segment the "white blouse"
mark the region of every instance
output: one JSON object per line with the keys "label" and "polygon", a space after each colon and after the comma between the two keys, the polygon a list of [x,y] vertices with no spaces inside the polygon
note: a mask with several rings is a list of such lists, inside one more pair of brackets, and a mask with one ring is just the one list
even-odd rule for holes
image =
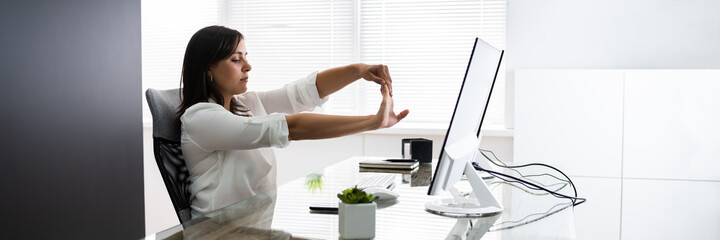
{"label": "white blouse", "polygon": [[188,108],[181,117],[181,147],[190,176],[191,183],[189,189],[193,218],[251,197],[263,192],[276,188],[276,161],[273,147],[286,147],[289,143],[288,136],[289,132],[285,116],[287,114],[309,111],[326,102],[327,98],[321,99],[317,91],[316,82],[317,71],[279,89],[263,92],[247,92],[233,97],[250,109],[251,117],[236,116],[220,105],[211,100],[207,103],[198,103]]}

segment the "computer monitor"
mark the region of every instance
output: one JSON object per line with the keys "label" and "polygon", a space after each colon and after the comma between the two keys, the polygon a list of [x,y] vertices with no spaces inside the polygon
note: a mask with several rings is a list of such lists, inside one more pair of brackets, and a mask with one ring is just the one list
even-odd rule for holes
{"label": "computer monitor", "polygon": [[[452,216],[475,216],[496,213],[502,211],[503,207],[493,196],[472,165],[478,155],[478,145],[480,141],[480,132],[484,117],[504,51],[498,50],[480,39],[476,38],[464,78],[453,113],[428,193],[428,195],[437,195],[445,191],[450,191],[455,198],[433,201],[426,204],[426,210],[433,213]],[[470,198],[463,198],[452,186],[461,179],[464,172],[473,189],[473,193]],[[489,168],[487,161],[481,161],[477,163]]]}

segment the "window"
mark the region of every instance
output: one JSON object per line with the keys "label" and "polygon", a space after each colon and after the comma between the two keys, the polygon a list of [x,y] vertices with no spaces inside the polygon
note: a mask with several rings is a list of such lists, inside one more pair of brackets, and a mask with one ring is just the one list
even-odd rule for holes
{"label": "window", "polygon": [[[225,25],[238,30],[246,36],[246,44],[248,48],[248,60],[253,67],[250,76],[249,88],[255,90],[267,90],[277,88],[312,72],[357,62],[355,19],[355,4],[351,1],[274,1],[229,1],[225,10]],[[336,114],[357,114],[357,92],[349,89],[344,89],[332,95],[330,101],[319,111]]]}
{"label": "window", "polygon": [[180,84],[181,69],[186,46],[193,34],[200,29],[206,26],[218,24],[220,20],[219,5],[217,1],[154,1],[142,0],[141,5],[142,66],[143,112],[143,123],[152,123],[152,118],[144,94],[147,88],[164,89],[178,88]]}
{"label": "window", "polygon": [[[143,88],[178,88],[184,49],[191,35],[203,26],[219,24],[236,29],[245,35],[249,53],[248,58],[253,67],[249,85],[251,90],[266,90],[276,88],[315,71],[357,62],[389,65],[393,79],[396,111],[409,108],[412,112],[404,122],[427,123],[448,123],[470,54],[474,38],[478,36],[499,49],[505,48],[505,16],[506,0],[454,1],[382,1],[378,0],[288,1],[216,1],[172,2],[172,7],[180,10],[168,9],[168,4],[143,3]],[[345,115],[374,114],[380,103],[379,86],[372,82],[358,81],[333,95],[320,112]],[[486,118],[488,124],[502,124],[504,120],[504,69],[500,70]],[[150,118],[146,111],[146,119]]]}
{"label": "window", "polygon": [[[390,66],[397,109],[411,108],[411,113],[405,121],[409,122],[448,123],[450,119],[465,72],[475,37],[480,37],[497,48],[504,49],[505,37],[505,1],[397,1],[363,0],[360,6],[360,53],[362,62],[381,63]],[[491,105],[500,105],[488,110],[487,123],[503,122],[504,82],[501,78],[493,93]],[[363,103],[361,113],[369,114],[376,110],[381,98],[376,88],[365,84],[362,94]]]}

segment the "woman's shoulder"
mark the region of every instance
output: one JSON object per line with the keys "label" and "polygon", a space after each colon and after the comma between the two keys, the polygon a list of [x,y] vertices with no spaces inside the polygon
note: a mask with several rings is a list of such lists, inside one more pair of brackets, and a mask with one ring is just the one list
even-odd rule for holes
{"label": "woman's shoulder", "polygon": [[259,101],[259,97],[257,92],[253,91],[248,91],[234,96],[235,99],[243,103],[248,104],[252,102]]}
{"label": "woman's shoulder", "polygon": [[191,106],[187,109],[185,113],[187,114],[189,112],[193,112],[205,110],[211,110],[220,108],[221,109],[225,109],[220,104],[209,102],[200,102]]}
{"label": "woman's shoulder", "polygon": [[200,102],[193,105],[186,109],[184,113],[180,118],[181,122],[185,122],[189,119],[196,118],[194,117],[200,116],[204,113],[206,113],[218,111],[226,111],[222,106],[216,103],[204,102]]}
{"label": "woman's shoulder", "polygon": [[[260,96],[260,92],[251,91],[240,94],[234,96],[234,97],[237,102],[251,110],[255,110],[256,111],[261,108],[263,108],[263,104],[261,99]],[[259,112],[255,112],[256,115]]]}

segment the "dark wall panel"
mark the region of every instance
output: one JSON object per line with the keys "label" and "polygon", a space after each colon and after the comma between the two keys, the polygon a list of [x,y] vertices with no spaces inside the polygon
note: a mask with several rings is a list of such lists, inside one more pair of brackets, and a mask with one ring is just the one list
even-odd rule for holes
{"label": "dark wall panel", "polygon": [[4,0],[0,5],[0,184],[0,239],[137,239],[144,235],[143,166],[142,158],[140,1],[85,0],[51,1]]}

